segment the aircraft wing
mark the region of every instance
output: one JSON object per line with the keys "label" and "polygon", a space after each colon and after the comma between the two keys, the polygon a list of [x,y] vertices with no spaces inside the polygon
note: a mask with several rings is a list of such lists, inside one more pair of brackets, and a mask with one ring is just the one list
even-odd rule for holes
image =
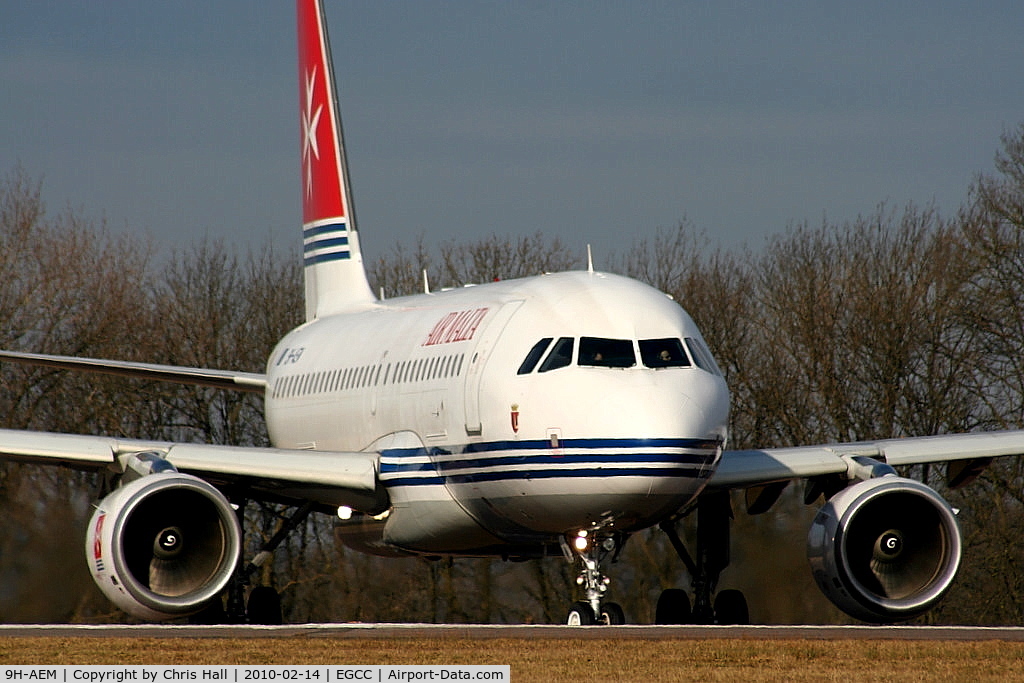
{"label": "aircraft wing", "polygon": [[241,486],[251,497],[308,501],[331,507],[344,505],[367,512],[376,512],[387,507],[386,495],[377,479],[379,454],[375,452],[338,452],[228,446],[120,439],[108,437],[15,430],[0,430],[0,459],[117,472],[123,471],[123,460],[137,453],[156,452],[174,465],[178,471],[195,475],[215,483]]}
{"label": "aircraft wing", "polygon": [[165,365],[42,354],[25,353],[12,351],[0,350],[0,359],[23,364],[83,371],[145,379],[166,381],[257,393],[263,393],[268,385],[264,374]]}
{"label": "aircraft wing", "polygon": [[729,451],[724,452],[719,465],[709,484],[710,489],[744,488],[803,478],[849,474],[854,466],[853,457],[864,456],[895,466],[960,461],[966,466],[972,462],[983,464],[995,457],[1024,455],[1024,430],[1015,430],[890,439],[873,441],[812,446]]}
{"label": "aircraft wing", "polygon": [[[376,512],[387,508],[386,494],[377,481],[379,454],[375,452],[337,452],[246,447],[120,439],[107,437],[14,430],[0,430],[0,459],[120,472],[124,469],[124,460],[136,453],[155,452],[175,466],[178,471],[198,476],[217,484],[242,487],[249,496],[312,502],[331,507],[344,505],[363,511]],[[266,392],[266,375],[252,373],[0,350],[0,359],[25,364],[260,393]]]}

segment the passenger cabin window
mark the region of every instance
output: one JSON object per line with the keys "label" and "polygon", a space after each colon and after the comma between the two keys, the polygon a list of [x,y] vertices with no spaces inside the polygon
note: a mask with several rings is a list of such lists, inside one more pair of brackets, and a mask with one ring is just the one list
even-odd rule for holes
{"label": "passenger cabin window", "polygon": [[691,363],[683,347],[682,340],[675,338],[640,340],[639,347],[643,363],[647,368],[686,367],[690,367]]}
{"label": "passenger cabin window", "polygon": [[580,344],[579,365],[618,368],[628,368],[636,365],[636,360],[631,340],[610,339],[587,337],[581,337]]}
{"label": "passenger cabin window", "polygon": [[530,350],[517,371],[518,375],[528,374],[532,372],[552,341],[552,338],[544,338],[536,343]]}
{"label": "passenger cabin window", "polygon": [[541,373],[565,367],[571,364],[573,359],[574,343],[574,338],[563,337],[558,339],[553,348],[539,369]]}

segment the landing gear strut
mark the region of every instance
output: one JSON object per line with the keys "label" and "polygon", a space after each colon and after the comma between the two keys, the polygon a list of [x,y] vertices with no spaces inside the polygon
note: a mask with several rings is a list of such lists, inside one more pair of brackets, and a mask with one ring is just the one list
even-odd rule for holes
{"label": "landing gear strut", "polygon": [[750,622],[746,600],[741,592],[733,589],[720,591],[712,602],[721,573],[730,564],[730,524],[732,517],[732,509],[728,491],[701,495],[697,502],[697,526],[696,561],[690,555],[679,536],[674,519],[666,520],[659,525],[664,532],[692,578],[693,604],[691,609],[688,597],[682,589],[666,589],[659,598],[655,619],[657,624],[745,624]]}
{"label": "landing gear strut", "polygon": [[[289,518],[284,519],[282,524],[275,534],[261,546],[260,550],[252,560],[244,566],[240,565],[228,587],[227,618],[230,623],[249,623],[269,625],[282,623],[281,601],[278,592],[269,586],[257,586],[250,592],[248,605],[245,600],[245,589],[252,577],[293,530],[302,524],[313,510],[313,503],[307,502],[296,510]],[[245,505],[240,505],[238,514],[241,518]]]}
{"label": "landing gear strut", "polygon": [[625,623],[624,613],[620,605],[614,602],[604,602],[604,596],[607,591],[610,580],[601,570],[601,564],[610,557],[611,561],[616,561],[625,539],[621,534],[601,535],[596,531],[590,532],[582,530],[569,541],[562,539],[561,544],[566,558],[573,562],[580,561],[581,571],[575,582],[583,589],[585,599],[574,603],[568,612],[567,625],[616,625]]}

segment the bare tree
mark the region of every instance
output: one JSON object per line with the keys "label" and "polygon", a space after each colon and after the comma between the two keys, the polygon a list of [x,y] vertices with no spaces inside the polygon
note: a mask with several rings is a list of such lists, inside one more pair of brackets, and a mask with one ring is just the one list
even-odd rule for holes
{"label": "bare tree", "polygon": [[391,298],[424,292],[424,272],[428,281],[438,282],[438,274],[434,267],[433,259],[422,235],[416,241],[411,253],[400,243],[395,244],[391,251],[380,257],[373,263],[368,264],[368,278],[374,291],[386,298]]}
{"label": "bare tree", "polygon": [[[1024,425],[1024,125],[1002,135],[1002,147],[995,157],[995,174],[979,174],[970,191],[970,202],[960,214],[959,259],[973,263],[974,269],[961,311],[963,327],[972,331],[971,353],[963,360],[974,373],[973,390],[985,409],[984,422],[988,427],[1019,428]],[[952,503],[962,510],[961,517],[966,533],[967,556],[959,580],[962,590],[951,595],[939,609],[938,618],[946,616],[973,623],[1020,624],[1024,619],[1024,547],[1019,540],[1019,531],[1024,523],[1024,464],[1016,457],[996,460],[971,486],[950,493]]]}
{"label": "bare tree", "polygon": [[774,239],[757,266],[760,337],[765,343],[756,400],[760,408],[774,411],[775,423],[767,426],[768,443],[805,443],[864,439],[968,429],[978,425],[977,406],[965,388],[970,375],[961,362],[967,344],[958,313],[970,273],[960,257],[951,227],[932,210],[909,206],[900,214],[882,205],[875,214],[841,226],[824,225],[816,231],[802,226],[783,238]]}
{"label": "bare tree", "polygon": [[[148,245],[122,236],[112,237],[103,226],[69,209],[51,218],[41,199],[41,183],[29,180],[21,168],[0,179],[0,320],[0,345],[7,348],[86,356],[126,355],[146,342],[136,324],[148,310],[144,286],[150,252]],[[5,462],[0,465],[0,505],[7,521],[0,529],[0,579],[7,588],[0,597],[0,611],[5,618],[31,621],[60,619],[106,607],[90,583],[79,544],[67,544],[67,538],[82,538],[91,500],[100,483],[93,475]],[[132,419],[118,408],[134,398],[132,384],[116,378],[89,379],[52,370],[3,364],[0,369],[0,418],[5,426],[57,431],[120,434]],[[51,574],[55,566],[68,568],[57,582]]]}
{"label": "bare tree", "polygon": [[464,244],[446,243],[441,248],[443,258],[442,281],[446,286],[459,286],[467,284],[476,284],[567,270],[581,261],[580,257],[571,255],[560,239],[538,231],[533,234],[516,238],[493,235]]}

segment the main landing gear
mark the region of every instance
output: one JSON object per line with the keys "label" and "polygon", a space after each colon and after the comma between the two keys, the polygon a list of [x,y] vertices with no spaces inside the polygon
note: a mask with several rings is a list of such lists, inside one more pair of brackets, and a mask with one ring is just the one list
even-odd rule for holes
{"label": "main landing gear", "polygon": [[[249,593],[247,602],[245,598],[246,586],[250,584],[252,576],[271,558],[272,554],[288,536],[292,532],[305,522],[314,507],[312,503],[308,502],[300,506],[289,518],[282,518],[280,526],[275,534],[260,547],[259,551],[249,563],[238,567],[228,587],[227,596],[227,608],[222,615],[201,615],[200,620],[210,620],[212,624],[222,620],[228,623],[245,623],[265,625],[275,625],[283,623],[282,605],[279,593],[271,586],[255,586]],[[238,513],[241,524],[244,511],[244,504],[239,507]]]}
{"label": "main landing gear", "polygon": [[585,599],[574,603],[568,613],[567,624],[573,626],[600,625],[618,625],[626,623],[622,607],[617,603],[602,600],[610,582],[601,570],[601,565],[607,558],[614,562],[621,550],[625,538],[620,534],[601,534],[599,530],[582,530],[570,540],[562,539],[562,550],[569,561],[580,562],[581,572],[575,581],[583,588]]}
{"label": "main landing gear", "polygon": [[729,564],[730,526],[732,510],[728,492],[703,494],[696,504],[697,522],[696,561],[688,552],[677,532],[675,519],[666,520],[659,525],[664,532],[692,578],[693,603],[691,608],[688,594],[682,589],[673,588],[663,591],[658,601],[655,618],[655,624],[749,624],[749,613],[746,599],[740,591],[731,589],[719,591],[712,602],[721,573]]}

